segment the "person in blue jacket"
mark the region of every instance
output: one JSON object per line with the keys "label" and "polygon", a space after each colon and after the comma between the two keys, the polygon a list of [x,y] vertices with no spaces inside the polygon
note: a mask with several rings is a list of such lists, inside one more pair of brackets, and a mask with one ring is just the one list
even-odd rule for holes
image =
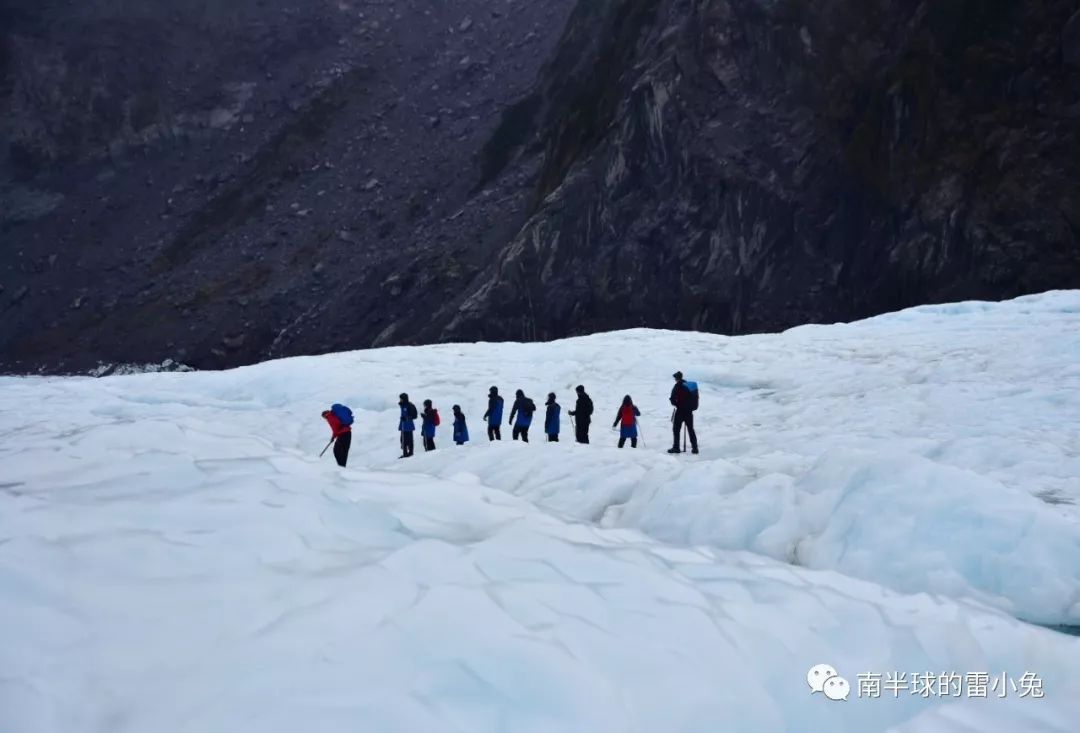
{"label": "person in blue jacket", "polygon": [[400,410],[399,421],[399,425],[400,439],[402,451],[402,458],[412,456],[414,452],[414,444],[413,435],[415,428],[414,422],[418,415],[415,405],[410,402],[406,393],[401,393],[399,397],[399,406]]}
{"label": "person in blue jacket", "polygon": [[619,449],[623,448],[627,439],[630,439],[632,448],[636,448],[638,439],[637,417],[641,414],[639,409],[634,405],[630,396],[626,394],[613,424],[613,428],[621,422],[620,436],[618,443]]}
{"label": "person in blue jacket", "polygon": [[511,411],[509,422],[513,427],[512,436],[515,441],[520,437],[523,442],[528,442],[528,430],[531,424],[531,421],[536,408],[533,401],[525,396],[523,390],[516,390],[516,398]]}
{"label": "person in blue jacket", "polygon": [[454,417],[453,428],[453,440],[458,445],[463,445],[469,440],[469,436],[465,418],[459,405],[453,405],[452,409]]}
{"label": "person in blue jacket", "polygon": [[487,420],[488,425],[487,434],[490,441],[501,440],[501,422],[503,414],[504,400],[498,393],[497,387],[493,386],[489,389],[488,408],[484,414],[483,419]]}
{"label": "person in blue jacket", "polygon": [[555,393],[549,393],[546,404],[545,431],[549,442],[558,442],[560,429],[560,419],[561,407],[556,401],[556,397]]}
{"label": "person in blue jacket", "polygon": [[423,442],[424,451],[436,450],[434,439],[437,425],[439,424],[439,418],[437,410],[433,409],[432,400],[428,399],[423,402],[424,409],[422,413],[422,424],[421,431]]}

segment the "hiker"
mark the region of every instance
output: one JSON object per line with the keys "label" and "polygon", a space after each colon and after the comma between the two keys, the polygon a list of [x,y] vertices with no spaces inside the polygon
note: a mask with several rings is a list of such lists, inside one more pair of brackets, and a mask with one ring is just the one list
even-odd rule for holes
{"label": "hiker", "polygon": [[322,412],[322,416],[328,423],[332,432],[331,440],[334,444],[333,454],[340,467],[345,467],[351,444],[351,425],[353,421],[352,411],[346,406],[334,403],[330,409]]}
{"label": "hiker", "polygon": [[423,402],[424,409],[422,415],[422,426],[421,431],[423,442],[423,446],[425,451],[435,450],[435,444],[434,440],[436,427],[440,424],[440,418],[437,410],[433,408],[432,401],[428,399]]}
{"label": "hiker", "polygon": [[523,442],[528,442],[528,431],[535,409],[535,403],[530,399],[525,396],[523,391],[519,389],[516,392],[516,399],[512,407],[509,422],[513,427],[512,436],[514,441],[521,438]]}
{"label": "hiker", "polygon": [[684,380],[682,372],[678,371],[672,375],[676,382],[671,392],[670,401],[675,408],[672,416],[673,430],[673,447],[667,452],[675,455],[681,453],[679,442],[684,425],[689,435],[692,454],[698,454],[698,444],[694,425],[693,414],[698,407],[698,391],[696,382]]}
{"label": "hiker", "polygon": [[454,417],[453,426],[453,440],[458,446],[463,445],[469,440],[469,436],[465,418],[459,405],[453,405],[452,409]]}
{"label": "hiker", "polygon": [[627,439],[630,439],[632,448],[636,448],[638,439],[637,417],[641,414],[639,409],[634,405],[630,396],[625,395],[622,404],[617,413],[616,418],[612,426],[613,428],[621,422],[620,435],[618,443],[618,448],[623,448]]}
{"label": "hiker", "polygon": [[560,419],[561,407],[556,401],[556,397],[555,393],[549,393],[546,403],[546,412],[544,428],[549,442],[558,442],[560,429]]}
{"label": "hiker", "polygon": [[487,435],[490,441],[501,440],[501,423],[503,412],[504,401],[502,397],[498,395],[498,387],[492,386],[489,391],[488,408],[483,417],[488,423]]}
{"label": "hiker", "polygon": [[399,403],[400,412],[399,425],[400,439],[402,451],[402,458],[411,457],[414,453],[414,438],[413,434],[415,429],[414,421],[418,415],[416,406],[410,402],[406,393],[401,393]]}
{"label": "hiker", "polygon": [[593,404],[591,398],[586,394],[584,386],[580,385],[576,387],[577,398],[575,410],[567,412],[572,417],[576,417],[575,427],[576,439],[578,443],[589,444],[589,429],[591,421],[591,416],[593,412]]}

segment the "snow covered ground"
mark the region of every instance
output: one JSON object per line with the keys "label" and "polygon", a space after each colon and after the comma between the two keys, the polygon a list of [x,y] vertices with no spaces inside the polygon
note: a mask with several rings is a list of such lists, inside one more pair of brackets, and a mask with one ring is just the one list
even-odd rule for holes
{"label": "snow covered ground", "polygon": [[[1080,292],[1060,292],[999,304],[972,303],[920,308],[850,325],[802,327],[783,334],[737,338],[638,330],[535,345],[476,344],[391,349],[285,360],[222,373],[164,373],[93,379],[0,378],[0,731],[296,731],[687,731],[1075,731],[1080,715],[1080,640],[1027,623],[1080,625]],[[488,444],[480,423],[487,387],[522,388],[539,404],[554,390],[566,411],[580,382],[598,404],[591,446],[574,445],[566,417],[562,441]],[[986,699],[904,690],[858,695],[858,674],[929,673],[997,677]],[[701,385],[700,456],[668,456],[671,372],[680,368]],[[433,399],[445,418],[433,453],[397,460],[396,395]],[[329,436],[319,413],[335,400],[352,405],[357,417],[349,469],[315,457]],[[609,427],[624,393],[642,408],[645,447],[618,450]],[[848,700],[834,702],[808,690],[805,671],[821,662],[834,666],[852,687]],[[456,402],[468,416],[474,443],[459,449],[449,439],[450,406]],[[1045,697],[1021,696],[1026,671],[1041,680]]]}

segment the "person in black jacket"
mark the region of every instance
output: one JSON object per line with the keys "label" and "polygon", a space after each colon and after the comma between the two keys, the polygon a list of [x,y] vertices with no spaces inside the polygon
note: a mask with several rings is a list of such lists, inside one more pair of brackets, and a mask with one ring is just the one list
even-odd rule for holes
{"label": "person in black jacket", "polygon": [[488,422],[487,434],[490,441],[501,440],[501,423],[504,406],[504,402],[503,397],[499,396],[497,387],[493,386],[489,389],[488,408],[482,417]]}
{"label": "person in black jacket", "polygon": [[670,401],[675,409],[672,416],[673,430],[673,447],[667,453],[678,454],[682,452],[679,443],[680,434],[684,426],[688,434],[693,455],[699,453],[697,438],[694,426],[694,409],[691,392],[687,386],[681,371],[677,371],[672,375],[675,380],[675,384],[671,392]]}
{"label": "person in black jacket", "polygon": [[578,443],[589,444],[589,429],[593,412],[593,402],[582,385],[576,386],[577,398],[575,406],[575,410],[568,412],[569,415],[576,418],[575,427],[576,439]]}

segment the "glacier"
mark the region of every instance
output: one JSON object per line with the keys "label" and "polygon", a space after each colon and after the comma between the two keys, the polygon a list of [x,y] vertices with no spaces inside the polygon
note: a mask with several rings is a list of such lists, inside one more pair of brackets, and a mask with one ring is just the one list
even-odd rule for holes
{"label": "glacier", "polygon": [[[1080,639],[1045,628],[1080,623],[1080,293],[1068,290],[1003,302],[926,306],[851,324],[804,326],[781,334],[734,337],[638,329],[537,344],[447,344],[292,358],[224,372],[166,372],[95,378],[0,377],[0,731],[295,731],[666,731],[1073,731],[1080,716]],[[935,694],[855,695],[858,674],[1037,674],[1046,695],[975,698]],[[563,443],[487,443],[480,418],[492,383],[505,395],[520,387],[539,403],[553,390],[564,407]],[[454,447],[445,418],[433,452],[398,460],[396,396],[432,400],[446,418],[457,403],[469,418],[472,444]],[[680,368],[702,388],[699,456],[668,456],[671,373]],[[319,413],[333,402],[346,402],[357,415],[348,469],[316,456],[329,437]],[[585,384],[597,405],[591,446],[574,445],[566,416],[576,384]],[[643,447],[618,449],[609,427],[624,393],[642,409]],[[849,700],[833,702],[807,689],[806,669],[829,663],[852,683]]]}

